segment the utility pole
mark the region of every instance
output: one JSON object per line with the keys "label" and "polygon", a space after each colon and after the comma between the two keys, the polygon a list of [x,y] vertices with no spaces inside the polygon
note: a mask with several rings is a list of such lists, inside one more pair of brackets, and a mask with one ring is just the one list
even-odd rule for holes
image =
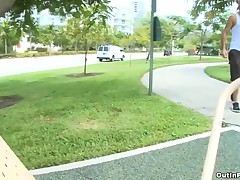
{"label": "utility pole", "polygon": [[154,14],[156,11],[156,0],[152,0],[151,13],[151,20],[150,31],[151,29],[150,36],[150,49],[149,53],[150,57],[149,64],[150,65],[149,70],[149,90],[148,95],[151,95],[152,94],[153,78],[153,57],[154,41],[153,39],[154,35]]}

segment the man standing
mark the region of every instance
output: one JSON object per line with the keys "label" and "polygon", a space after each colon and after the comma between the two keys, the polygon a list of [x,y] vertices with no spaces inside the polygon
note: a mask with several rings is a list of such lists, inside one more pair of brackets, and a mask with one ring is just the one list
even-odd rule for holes
{"label": "man standing", "polygon": [[[237,13],[232,15],[229,17],[226,25],[222,34],[221,43],[221,54],[224,58],[228,58],[230,66],[230,71],[231,81],[233,81],[239,78],[240,78],[240,12],[238,11],[237,10]],[[232,106],[232,111],[235,112],[239,113],[240,111],[238,100],[238,89],[231,94]],[[226,44],[228,35],[232,30],[232,35],[230,44],[229,51],[227,51]],[[240,7],[240,0],[237,0],[238,5],[238,9],[239,11]]]}

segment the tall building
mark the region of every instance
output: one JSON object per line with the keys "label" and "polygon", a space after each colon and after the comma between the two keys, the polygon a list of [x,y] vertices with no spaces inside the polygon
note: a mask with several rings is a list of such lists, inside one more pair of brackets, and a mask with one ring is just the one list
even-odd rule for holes
{"label": "tall building", "polygon": [[133,32],[134,16],[132,12],[131,11],[131,7],[118,7],[120,8],[115,8],[112,13],[112,17],[108,19],[108,24],[113,27],[118,31],[120,31],[127,34],[132,34]]}
{"label": "tall building", "polygon": [[[119,4],[119,0],[112,0],[112,6],[116,8],[114,8],[112,13],[112,17],[107,20],[109,21],[107,21],[110,26],[114,27],[119,31],[129,34],[133,33],[133,28],[135,23],[140,23],[141,19],[146,15],[146,6],[144,2],[144,0],[132,0],[124,1]],[[70,16],[63,17],[50,14],[49,10],[44,10],[38,13],[37,10],[33,10],[33,15],[32,15],[40,26],[50,25],[52,24],[56,26],[61,26],[66,25],[67,21],[70,17]],[[0,18],[0,22],[4,22],[4,18]]]}
{"label": "tall building", "polygon": [[131,4],[132,10],[134,14],[134,23],[139,24],[141,22],[142,18],[144,18],[146,16],[147,12],[146,3],[145,4],[144,0],[132,0]]}
{"label": "tall building", "polygon": [[56,26],[61,26],[66,25],[66,21],[69,17],[68,16],[66,17],[57,16],[53,15],[50,14],[49,10],[44,10],[38,13],[36,9],[35,11],[34,9],[33,16],[36,20],[39,26],[51,25],[52,24]]}
{"label": "tall building", "polygon": [[[133,33],[134,15],[133,11],[131,6],[127,6],[125,7],[117,7],[113,10],[111,18],[109,18],[107,22],[108,22],[109,25],[115,28],[119,31],[129,34]],[[42,11],[38,13],[35,9],[33,16],[36,20],[39,26],[51,25],[52,24],[56,26],[61,26],[66,25],[67,19],[71,17],[69,16],[63,17],[59,16],[51,15],[49,11],[47,10]]]}
{"label": "tall building", "polygon": [[112,6],[115,7],[112,14],[114,16],[108,20],[109,24],[114,27],[119,31],[121,31],[128,34],[132,34],[133,32],[134,24],[138,24],[140,23],[142,18],[146,15],[147,11],[146,10],[146,5],[144,1],[145,0],[131,0],[122,2],[120,5],[119,2],[120,1],[112,0]]}

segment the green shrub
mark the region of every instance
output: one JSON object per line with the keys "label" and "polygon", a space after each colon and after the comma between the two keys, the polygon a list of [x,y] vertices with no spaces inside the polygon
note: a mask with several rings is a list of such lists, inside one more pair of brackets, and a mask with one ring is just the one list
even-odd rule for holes
{"label": "green shrub", "polygon": [[[45,51],[41,52],[32,52],[16,53],[18,54],[14,56],[19,58],[30,57],[34,57],[49,56],[64,55],[72,55],[83,54],[86,52],[84,51],[77,51],[79,52],[73,51],[63,51],[63,54],[61,51],[55,52],[50,52]],[[97,52],[95,51],[88,51],[88,54],[94,54]]]}

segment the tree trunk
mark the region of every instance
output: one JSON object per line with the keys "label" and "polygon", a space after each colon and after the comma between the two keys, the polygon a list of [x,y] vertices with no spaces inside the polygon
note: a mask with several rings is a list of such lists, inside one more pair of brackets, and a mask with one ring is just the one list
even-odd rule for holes
{"label": "tree trunk", "polygon": [[30,31],[29,36],[29,42],[30,48],[29,46],[29,51],[32,51],[32,33]]}
{"label": "tree trunk", "polygon": [[62,56],[64,53],[63,46],[63,42],[61,38],[61,48]]}
{"label": "tree trunk", "polygon": [[8,54],[8,49],[7,38],[5,38],[4,41],[5,50],[5,54]]}
{"label": "tree trunk", "polygon": [[85,44],[84,42],[85,50],[85,56],[84,69],[84,75],[88,74],[87,73],[87,61],[88,47],[88,42],[86,37],[85,40]]}
{"label": "tree trunk", "polygon": [[76,41],[75,44],[75,50],[77,54],[78,51],[78,41]]}
{"label": "tree trunk", "polygon": [[200,55],[199,60],[202,60],[202,56],[203,48],[204,39],[207,29],[203,30],[202,31],[201,36],[201,40],[200,51]]}
{"label": "tree trunk", "polygon": [[50,56],[51,46],[51,44],[49,44],[48,47],[48,53],[47,51],[48,55],[49,56]]}

